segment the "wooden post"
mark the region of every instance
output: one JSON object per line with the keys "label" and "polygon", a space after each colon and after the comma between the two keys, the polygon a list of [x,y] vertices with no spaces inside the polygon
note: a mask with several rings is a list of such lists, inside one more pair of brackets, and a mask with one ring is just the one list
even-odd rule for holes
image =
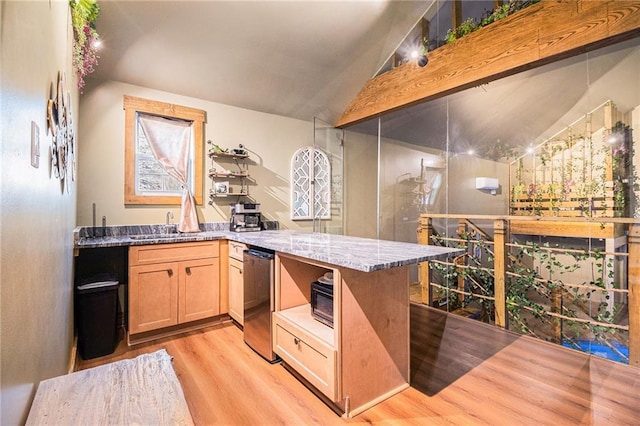
{"label": "wooden post", "polygon": [[[465,290],[464,268],[457,268],[458,275],[457,280],[457,284],[458,290],[463,291]],[[466,221],[465,219],[460,219],[458,229],[458,236],[461,238],[466,235],[467,230]],[[454,262],[458,265],[467,265],[467,256],[457,256]],[[464,306],[465,295],[459,292],[457,298],[462,307]],[[470,249],[473,251],[473,244],[467,243],[466,252],[469,253]]]}
{"label": "wooden post", "polygon": [[402,55],[400,53],[396,52],[395,52],[392,58],[392,68],[396,68],[403,64],[402,63],[404,59]]}
{"label": "wooden post", "polygon": [[[562,314],[562,291],[560,287],[555,287],[551,289],[551,312],[554,313]],[[551,338],[553,343],[562,344],[562,322],[560,318],[552,318],[552,334]]]}
{"label": "wooden post", "polygon": [[[422,303],[432,307],[432,292],[430,284],[430,273],[429,262],[423,262],[418,264],[418,276],[421,288],[421,299]],[[417,232],[417,240],[418,244],[426,245],[430,245],[431,237],[433,233],[432,220],[431,218],[423,215],[421,215],[419,219],[419,224]]]}
{"label": "wooden post", "polygon": [[452,31],[455,31],[456,28],[462,24],[462,1],[460,0],[452,0]]}
{"label": "wooden post", "polygon": [[508,319],[506,305],[506,278],[507,256],[507,249],[506,244],[509,240],[509,233],[507,221],[499,219],[494,221],[494,272],[495,276],[494,285],[494,293],[495,325],[507,329],[508,329]]}
{"label": "wooden post", "polygon": [[629,228],[628,245],[629,243],[628,260],[628,288],[629,292],[628,297],[629,327],[629,366],[640,367],[640,224],[632,224]]}
{"label": "wooden post", "polygon": [[420,22],[421,37],[420,44],[422,45],[426,43],[426,47],[428,48],[429,41],[430,23],[428,20],[423,17]]}

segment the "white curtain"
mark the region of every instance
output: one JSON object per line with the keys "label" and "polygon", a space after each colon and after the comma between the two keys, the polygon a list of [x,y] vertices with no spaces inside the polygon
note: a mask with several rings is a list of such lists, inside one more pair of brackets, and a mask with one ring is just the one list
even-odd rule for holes
{"label": "white curtain", "polygon": [[168,174],[176,179],[183,185],[183,189],[180,220],[178,228],[179,232],[199,232],[199,225],[195,205],[195,201],[189,185],[188,172],[188,165],[191,137],[191,121],[178,120],[139,113],[138,118],[144,133],[156,158]]}

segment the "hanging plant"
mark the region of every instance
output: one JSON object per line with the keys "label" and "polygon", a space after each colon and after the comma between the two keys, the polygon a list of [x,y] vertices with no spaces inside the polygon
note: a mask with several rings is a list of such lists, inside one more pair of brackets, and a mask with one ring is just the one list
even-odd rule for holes
{"label": "hanging plant", "polygon": [[449,29],[446,35],[445,40],[446,43],[450,43],[485,26],[504,18],[516,12],[539,2],[541,0],[509,0],[508,2],[495,8],[494,10],[486,12],[484,17],[478,22],[472,17],[467,18],[461,25],[453,29]]}
{"label": "hanging plant", "polygon": [[71,13],[72,17],[72,24],[74,35],[73,58],[73,64],[78,77],[78,88],[82,94],[85,84],[85,77],[94,72],[98,62],[97,48],[99,40],[99,36],[95,27],[99,12],[99,7],[96,0],[70,0]]}

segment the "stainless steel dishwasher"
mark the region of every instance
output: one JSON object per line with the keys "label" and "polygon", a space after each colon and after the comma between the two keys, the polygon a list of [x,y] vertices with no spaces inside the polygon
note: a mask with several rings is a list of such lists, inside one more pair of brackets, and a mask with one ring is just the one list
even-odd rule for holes
{"label": "stainless steel dishwasher", "polygon": [[265,359],[272,363],[279,361],[272,349],[272,336],[271,317],[274,310],[274,261],[275,257],[274,252],[265,249],[251,248],[243,252],[244,295],[253,295],[245,300],[244,311],[244,341],[255,351]]}

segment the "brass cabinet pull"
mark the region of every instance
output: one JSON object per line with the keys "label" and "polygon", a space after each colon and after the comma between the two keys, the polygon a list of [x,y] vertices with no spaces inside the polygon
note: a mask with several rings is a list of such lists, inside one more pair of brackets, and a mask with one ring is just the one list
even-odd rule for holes
{"label": "brass cabinet pull", "polygon": [[173,271],[172,269],[168,269],[167,272],[168,272],[168,276],[171,277],[173,276]]}
{"label": "brass cabinet pull", "polygon": [[294,344],[297,345],[300,343],[300,339],[296,337],[294,337]]}
{"label": "brass cabinet pull", "polygon": [[191,268],[189,267],[186,268],[186,273],[190,275],[191,273]]}

